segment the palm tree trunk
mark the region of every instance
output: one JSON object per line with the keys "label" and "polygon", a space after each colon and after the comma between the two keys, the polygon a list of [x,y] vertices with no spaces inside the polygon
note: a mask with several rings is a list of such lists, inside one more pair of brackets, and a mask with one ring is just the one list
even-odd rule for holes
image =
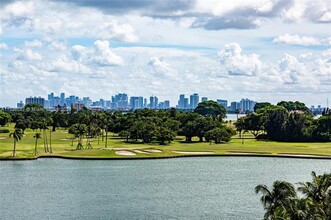
{"label": "palm tree trunk", "polygon": [[43,128],[43,135],[44,149],[45,153],[47,153],[46,144],[45,136],[46,136],[45,130]]}
{"label": "palm tree trunk", "polygon": [[50,138],[49,142],[50,146],[50,153],[52,153],[51,139],[51,137],[52,131],[50,129]]}
{"label": "palm tree trunk", "polygon": [[15,157],[16,153],[16,139],[14,137],[14,144],[13,153],[13,157]]}
{"label": "palm tree trunk", "polygon": [[34,155],[37,155],[38,154],[37,149],[37,142],[38,138],[34,138],[36,139],[35,142],[35,150]]}
{"label": "palm tree trunk", "polygon": [[105,144],[105,148],[107,148],[108,134],[108,128],[106,128],[106,137]]}

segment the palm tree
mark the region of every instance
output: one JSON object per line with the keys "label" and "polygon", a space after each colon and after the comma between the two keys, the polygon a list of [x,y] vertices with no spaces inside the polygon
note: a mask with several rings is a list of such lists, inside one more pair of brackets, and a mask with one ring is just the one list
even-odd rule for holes
{"label": "palm tree", "polygon": [[78,138],[78,143],[76,149],[77,150],[81,150],[83,149],[82,140],[84,135],[86,134],[87,130],[86,125],[84,124],[79,123],[72,125],[69,130],[70,135],[71,134],[74,134],[76,138],[77,136]]}
{"label": "palm tree", "polygon": [[312,171],[312,182],[300,182],[299,184],[298,191],[305,195],[307,199],[310,203],[310,207],[313,207],[313,209],[315,216],[319,216],[323,219],[327,219],[331,217],[331,174],[316,175],[316,173]]}
{"label": "palm tree", "polygon": [[37,145],[38,139],[41,139],[41,134],[40,133],[36,133],[33,137],[35,138],[35,146],[34,155],[37,155],[38,154]]}
{"label": "palm tree", "polygon": [[256,194],[261,193],[263,194],[261,198],[261,201],[263,205],[266,212],[264,216],[264,219],[277,219],[276,216],[285,216],[287,212],[287,208],[291,202],[292,198],[296,198],[296,193],[293,185],[287,182],[283,181],[277,181],[273,183],[273,187],[270,191],[266,185],[260,185],[256,186],[255,190]]}
{"label": "palm tree", "polygon": [[15,157],[16,153],[16,145],[17,141],[22,140],[20,139],[24,136],[23,135],[22,129],[17,128],[13,131],[15,132],[10,133],[10,137],[12,136],[14,140],[14,145],[13,152],[12,156]]}

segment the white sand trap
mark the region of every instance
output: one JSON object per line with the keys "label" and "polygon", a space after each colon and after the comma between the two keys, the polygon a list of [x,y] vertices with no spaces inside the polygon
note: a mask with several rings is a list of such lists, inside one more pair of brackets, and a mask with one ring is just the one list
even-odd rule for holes
{"label": "white sand trap", "polygon": [[163,151],[156,149],[145,149],[147,150],[143,150],[145,151],[153,153],[160,153]]}
{"label": "white sand trap", "polygon": [[215,152],[201,152],[195,151],[197,152],[189,151],[172,151],[173,153],[186,154],[198,155],[202,155],[215,154]]}
{"label": "white sand trap", "polygon": [[134,150],[135,153],[146,154],[150,154],[150,152],[148,152],[140,150]]}
{"label": "white sand trap", "polygon": [[123,150],[119,150],[114,152],[116,153],[114,154],[128,156],[133,156],[137,154],[130,151]]}
{"label": "white sand trap", "polygon": [[64,138],[59,140],[68,141],[68,140],[72,141],[73,140],[68,138]]}
{"label": "white sand trap", "polygon": [[0,137],[0,140],[5,139],[7,138],[5,137]]}

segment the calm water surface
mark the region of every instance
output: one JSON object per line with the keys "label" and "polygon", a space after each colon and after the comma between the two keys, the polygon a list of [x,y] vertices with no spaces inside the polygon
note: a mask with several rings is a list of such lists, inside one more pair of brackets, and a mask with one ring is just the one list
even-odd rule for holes
{"label": "calm water surface", "polygon": [[292,159],[274,158],[220,157],[206,157],[204,158],[184,158],[161,160],[86,161],[79,160],[43,159],[32,161],[0,161],[0,219],[237,219],[262,219],[263,210],[258,197],[254,192],[254,188],[257,184],[264,183],[269,185],[276,180],[286,180],[293,183],[310,180],[310,174],[312,170],[322,173],[331,171],[331,161],[325,160]]}

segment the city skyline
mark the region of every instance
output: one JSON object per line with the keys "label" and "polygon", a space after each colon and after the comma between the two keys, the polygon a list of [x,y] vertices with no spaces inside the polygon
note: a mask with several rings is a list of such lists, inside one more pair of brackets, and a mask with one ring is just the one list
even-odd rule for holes
{"label": "city skyline", "polygon": [[91,0],[32,0],[23,1],[11,0],[2,0],[0,6],[0,106],[15,106],[17,101],[23,96],[38,96],[51,91],[90,97],[94,99],[123,91],[131,95],[138,94],[145,97],[156,96],[163,100],[168,99],[174,104],[179,93],[189,94],[198,93],[211,99],[225,97],[229,100],[237,100],[243,97],[249,97],[257,102],[266,101],[273,103],[284,100],[305,102],[307,106],[320,104],[326,107],[326,100],[331,98],[331,4],[329,0],[254,0],[250,1],[180,0],[174,4],[173,0],[155,1],[139,1],[135,4],[130,0],[96,2]]}
{"label": "city skyline", "polygon": [[[65,98],[65,93],[61,92],[59,94],[61,95],[57,96],[53,91],[46,96],[31,96],[23,98],[16,102],[16,106],[0,106],[1,107],[21,108],[27,103],[23,101],[29,98],[41,98],[45,99],[47,106],[53,104],[49,103],[48,105],[47,101],[53,98],[58,101],[52,106],[54,107],[58,105],[63,106],[65,99],[79,100],[79,103],[84,103],[85,106],[89,107],[93,107],[101,106],[96,103],[105,102],[102,106],[106,106],[106,102],[113,103],[117,96],[126,95],[127,107],[130,109],[148,108],[151,101],[150,98],[154,97],[158,100],[155,102],[158,102],[159,97],[155,96],[144,96],[134,95],[130,96],[125,93],[119,93],[115,95],[110,95],[110,98],[100,98],[92,99],[88,96],[80,96],[71,94]],[[205,96],[201,96],[197,93],[192,94],[179,94],[177,100],[173,102],[168,99],[164,99],[162,103],[167,102],[167,108],[171,107],[181,109],[194,109],[197,105],[197,103],[209,100],[215,101],[225,107],[233,109],[238,109],[238,104],[233,107],[234,103],[238,103],[244,99],[251,100],[246,97],[234,100],[216,98],[214,99]],[[320,103],[307,105],[305,102],[307,107],[312,108],[317,108],[315,107],[324,108],[329,108],[329,100],[326,100],[326,105]],[[132,98],[134,98],[140,107],[138,108],[132,108],[131,106]],[[191,102],[194,95],[196,95],[197,100],[192,106]],[[272,104],[276,104],[279,102],[284,100],[280,100],[274,103],[270,102]],[[298,101],[296,100],[285,100],[287,101]],[[183,103],[185,98],[186,104]],[[253,101],[256,103],[258,101]],[[267,100],[263,102],[268,102]],[[139,99],[139,101],[136,100]]]}

